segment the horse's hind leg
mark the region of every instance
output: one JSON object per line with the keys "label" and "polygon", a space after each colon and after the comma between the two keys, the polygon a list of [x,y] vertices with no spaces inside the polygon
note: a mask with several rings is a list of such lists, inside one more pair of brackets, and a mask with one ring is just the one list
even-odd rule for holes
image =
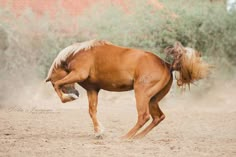
{"label": "horse's hind leg", "polygon": [[98,90],[88,90],[87,93],[89,104],[89,113],[93,123],[94,127],[95,136],[99,138],[100,137],[102,137],[103,130],[102,126],[99,125],[101,125],[97,119],[97,111],[98,95]]}
{"label": "horse's hind leg", "polygon": [[121,138],[126,139],[128,139],[134,137],[134,136],[137,132],[150,118],[148,103],[150,99],[149,97],[145,96],[145,92],[140,88],[135,90],[136,104],[138,115],[138,119],[136,124],[126,135]]}
{"label": "horse's hind leg", "polygon": [[150,113],[152,117],[153,121],[141,132],[134,137],[137,138],[141,138],[143,137],[149,132],[162,121],[164,120],[165,116],[159,107],[159,104],[158,104],[161,99],[168,93],[171,87],[172,81],[172,79],[170,79],[167,85],[159,92],[154,96],[152,98],[149,103],[149,107]]}
{"label": "horse's hind leg", "polygon": [[149,106],[150,110],[150,113],[152,117],[153,121],[141,132],[134,137],[137,138],[141,138],[143,137],[149,132],[163,120],[164,120],[165,116],[159,107],[159,104],[155,102],[150,102]]}

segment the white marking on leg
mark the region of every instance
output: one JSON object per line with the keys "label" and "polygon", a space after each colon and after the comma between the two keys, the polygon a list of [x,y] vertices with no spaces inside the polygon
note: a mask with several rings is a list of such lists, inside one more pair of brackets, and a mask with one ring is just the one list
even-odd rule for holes
{"label": "white marking on leg", "polygon": [[71,94],[67,94],[74,99],[78,99],[79,98],[76,94],[72,93],[69,93]]}
{"label": "white marking on leg", "polygon": [[64,100],[65,99],[70,99],[74,100],[79,98],[77,95],[73,94],[64,94],[64,92],[62,96]]}
{"label": "white marking on leg", "polygon": [[105,130],[103,126],[99,121],[98,123],[99,125],[98,130],[99,131],[95,132],[95,137],[98,138],[103,138],[104,133],[104,129]]}

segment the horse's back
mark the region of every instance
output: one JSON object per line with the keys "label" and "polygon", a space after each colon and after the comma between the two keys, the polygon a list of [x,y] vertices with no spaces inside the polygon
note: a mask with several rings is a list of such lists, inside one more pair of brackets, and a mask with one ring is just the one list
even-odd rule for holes
{"label": "horse's back", "polygon": [[[140,50],[128,48],[121,47],[113,45],[105,45],[101,46],[95,47],[87,51],[88,55],[87,62],[91,62],[89,76],[85,83],[92,84],[98,88],[99,88],[111,91],[124,91],[133,89],[134,82],[140,75],[144,75],[148,76],[151,72],[154,77],[160,76],[164,67],[160,58],[153,54]],[[160,73],[155,75],[154,73]]]}
{"label": "horse's back", "polygon": [[97,70],[101,70],[100,72],[104,71],[105,70],[111,69],[114,71],[118,70],[119,71],[125,70],[134,72],[135,71],[137,67],[142,66],[145,64],[150,68],[152,66],[156,67],[155,66],[161,67],[166,63],[163,61],[157,56],[149,52],[148,52],[141,50],[123,47],[121,47],[113,45],[103,45],[105,46],[100,46],[95,48],[92,53],[94,54],[94,65],[96,65]]}
{"label": "horse's back", "polygon": [[99,72],[110,70],[116,71],[116,72],[124,70],[127,71],[134,71],[134,70],[137,65],[140,58],[144,55],[145,55],[145,52],[139,50],[135,50],[133,49],[120,47],[112,45],[103,45],[105,46],[98,47],[93,51],[95,51],[94,54],[95,58],[94,63],[97,67],[96,67]]}

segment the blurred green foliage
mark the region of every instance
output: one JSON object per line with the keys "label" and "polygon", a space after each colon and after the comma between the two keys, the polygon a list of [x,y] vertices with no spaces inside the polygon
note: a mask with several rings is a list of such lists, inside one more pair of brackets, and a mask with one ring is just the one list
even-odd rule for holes
{"label": "blurred green foliage", "polygon": [[156,53],[159,56],[165,47],[173,45],[175,41],[179,41],[185,46],[192,47],[202,52],[205,58],[217,66],[221,67],[225,73],[235,68],[236,64],[236,13],[227,14],[225,5],[222,3],[211,3],[207,1],[199,0],[200,1],[190,0],[186,1],[182,0],[160,0],[164,5],[164,9],[158,9],[144,0],[132,1],[129,7],[130,9],[126,11],[122,8],[113,4],[97,4],[86,10],[83,14],[78,17],[72,17],[60,8],[58,13],[53,19],[45,13],[44,17],[37,17],[29,8],[20,18],[13,14],[7,9],[0,9],[1,28],[7,35],[6,39],[8,42],[7,49],[1,50],[1,73],[7,73],[14,78],[16,72],[20,73],[19,77],[25,77],[29,75],[36,76],[40,78],[44,78],[55,57],[60,50],[73,43],[93,39],[102,39],[110,41],[118,45],[139,48]]}

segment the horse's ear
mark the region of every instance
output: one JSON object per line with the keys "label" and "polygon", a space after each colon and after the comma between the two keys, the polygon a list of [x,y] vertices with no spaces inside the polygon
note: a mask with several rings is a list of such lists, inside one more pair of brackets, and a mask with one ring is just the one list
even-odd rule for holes
{"label": "horse's ear", "polygon": [[202,53],[201,52],[197,52],[197,56],[200,57],[202,57]]}
{"label": "horse's ear", "polygon": [[181,56],[181,53],[182,55],[185,51],[185,49],[183,45],[178,41],[176,42],[175,42],[174,46],[172,51],[174,51],[172,53],[175,57],[180,56]]}
{"label": "horse's ear", "polygon": [[44,81],[47,82],[51,81],[51,78],[48,78]]}
{"label": "horse's ear", "polygon": [[183,49],[184,48],[182,44],[178,41],[176,43],[175,41],[174,48],[177,49]]}
{"label": "horse's ear", "polygon": [[172,55],[173,47],[169,46],[170,47],[166,47],[164,50],[164,53],[168,56]]}

